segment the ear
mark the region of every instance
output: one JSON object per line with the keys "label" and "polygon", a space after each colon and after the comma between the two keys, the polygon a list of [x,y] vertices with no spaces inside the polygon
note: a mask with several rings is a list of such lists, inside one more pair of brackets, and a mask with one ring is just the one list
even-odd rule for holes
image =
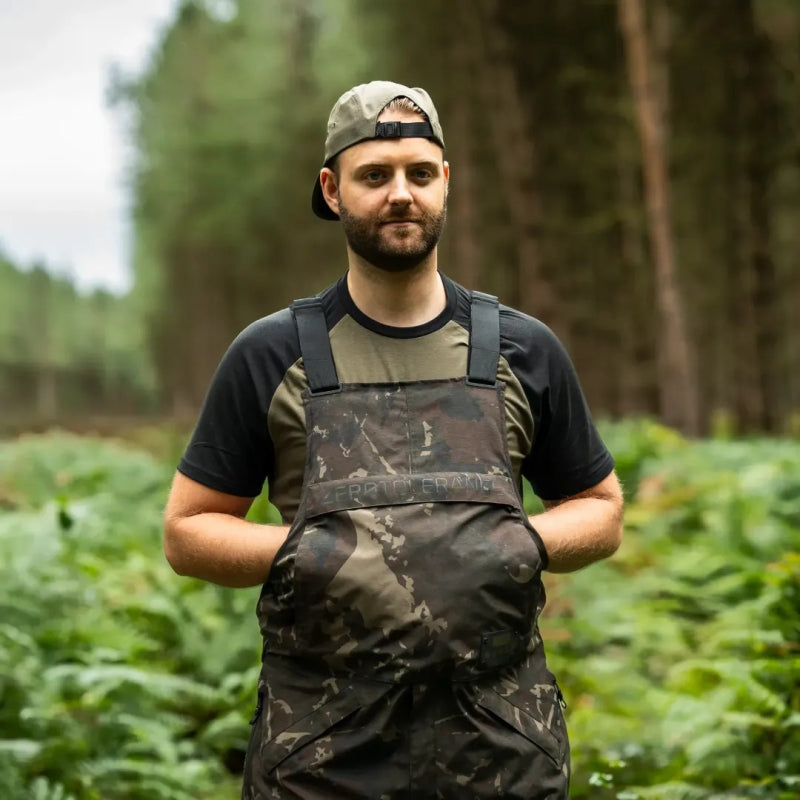
{"label": "ear", "polygon": [[323,167],[320,173],[320,183],[324,199],[334,213],[339,214],[339,195],[338,182],[336,174],[333,170],[327,167]]}
{"label": "ear", "polygon": [[450,170],[450,166],[448,161],[443,161],[443,174],[445,182],[445,197],[447,197],[449,190]]}

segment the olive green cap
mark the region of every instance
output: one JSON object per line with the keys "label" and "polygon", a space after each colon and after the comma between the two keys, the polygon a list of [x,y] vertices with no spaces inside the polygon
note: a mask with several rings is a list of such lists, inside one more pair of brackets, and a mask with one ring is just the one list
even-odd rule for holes
{"label": "olive green cap", "polygon": [[[431,98],[424,89],[407,87],[401,84],[387,81],[374,81],[351,88],[343,94],[335,104],[329,116],[323,166],[327,166],[333,158],[344,150],[362,141],[378,138],[422,137],[431,139],[444,149],[444,139],[437,112]],[[391,101],[399,97],[406,97],[418,106],[425,114],[427,121],[418,123],[385,122],[378,124],[378,116]],[[324,198],[318,174],[312,194],[312,209],[319,218],[336,221],[339,217],[330,208]]]}

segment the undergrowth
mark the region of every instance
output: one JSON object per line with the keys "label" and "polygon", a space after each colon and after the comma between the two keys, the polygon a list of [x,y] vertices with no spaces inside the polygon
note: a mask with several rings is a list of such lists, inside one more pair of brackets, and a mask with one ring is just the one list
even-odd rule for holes
{"label": "undergrowth", "polygon": [[[651,422],[610,425],[603,432],[615,456],[628,499],[625,543],[615,558],[569,576],[546,576],[552,603],[542,626],[550,663],[565,692],[573,755],[572,797],[596,800],[795,799],[800,793],[800,447],[788,441],[688,441]],[[227,590],[173,575],[161,550],[161,514],[173,466],[139,448],[90,437],[50,434],[0,442],[0,796],[6,800],[223,800],[238,796],[238,778],[249,731],[258,667],[259,642],[254,613],[257,590]],[[275,512],[262,496],[251,513],[256,520],[275,520]]]}

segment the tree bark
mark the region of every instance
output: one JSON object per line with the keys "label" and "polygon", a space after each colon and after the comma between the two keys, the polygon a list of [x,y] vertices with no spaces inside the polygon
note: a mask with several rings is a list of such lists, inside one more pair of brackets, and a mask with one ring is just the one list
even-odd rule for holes
{"label": "tree bark", "polygon": [[457,15],[452,28],[448,33],[448,59],[452,75],[458,75],[463,87],[454,93],[451,102],[450,123],[447,136],[447,146],[452,159],[450,190],[450,215],[453,234],[451,238],[455,269],[458,280],[469,288],[482,288],[481,275],[481,252],[476,231],[477,218],[476,187],[474,179],[474,119],[470,111],[475,99],[467,87],[473,86],[473,72],[469,40],[462,29],[463,23]]}
{"label": "tree bark", "polygon": [[658,408],[658,371],[656,367],[657,356],[651,309],[653,290],[652,276],[647,268],[647,250],[640,226],[632,221],[641,206],[641,191],[636,170],[627,148],[622,148],[627,138],[621,131],[619,137],[618,173],[619,201],[623,210],[618,231],[619,260],[622,273],[626,278],[621,289],[623,300],[619,307],[618,321],[620,341],[619,400],[617,414],[623,417],[656,413]]}
{"label": "tree bark", "polygon": [[740,14],[728,5],[718,13],[725,15],[719,24],[727,23],[725,41],[725,101],[723,151],[725,162],[725,183],[728,202],[725,206],[725,252],[726,271],[723,289],[727,308],[724,337],[718,341],[719,356],[724,357],[727,364],[725,372],[725,404],[731,411],[738,431],[756,431],[762,415],[760,394],[756,377],[755,322],[751,300],[751,275],[746,261],[750,238],[746,170],[746,137],[744,110],[741,101],[742,84],[749,68],[747,55],[743,52]]}
{"label": "tree bark", "polygon": [[650,247],[656,275],[656,300],[660,317],[660,388],[662,415],[666,422],[689,434],[697,435],[700,430],[699,395],[685,319],[684,307],[677,281],[670,204],[670,187],[665,149],[665,138],[657,94],[658,82],[654,81],[641,0],[618,0],[619,20],[624,41],[628,71],[641,143]]}
{"label": "tree bark", "polygon": [[471,46],[475,47],[478,63],[475,71],[480,97],[480,106],[487,117],[509,217],[510,228],[517,254],[517,262],[515,302],[523,311],[536,314],[551,325],[555,307],[555,294],[552,284],[544,277],[541,253],[541,205],[535,173],[535,143],[524,115],[523,99],[518,87],[507,37],[498,22],[496,0],[476,0],[477,15],[466,12],[462,15]]}
{"label": "tree bark", "polygon": [[752,305],[755,322],[755,354],[761,413],[758,429],[770,433],[779,432],[783,394],[780,378],[781,368],[781,321],[778,278],[772,250],[772,213],[770,197],[774,173],[774,153],[778,145],[773,133],[777,117],[774,89],[769,74],[769,54],[764,36],[757,29],[752,0],[737,0],[738,10],[745,26],[747,69],[743,74],[742,98],[747,139],[746,171],[748,187],[748,210],[751,235],[748,258],[752,277]]}

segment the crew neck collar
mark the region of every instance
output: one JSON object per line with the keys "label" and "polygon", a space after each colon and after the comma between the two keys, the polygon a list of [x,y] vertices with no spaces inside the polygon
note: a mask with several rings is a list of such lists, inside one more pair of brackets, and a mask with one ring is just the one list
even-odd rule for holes
{"label": "crew neck collar", "polygon": [[457,295],[453,282],[443,274],[439,272],[446,295],[446,303],[444,309],[436,317],[421,325],[406,327],[385,325],[369,317],[358,308],[351,297],[347,284],[347,274],[343,275],[337,283],[337,293],[344,310],[361,326],[375,333],[392,338],[401,339],[407,339],[416,338],[430,334],[438,330],[453,318],[457,302]]}

